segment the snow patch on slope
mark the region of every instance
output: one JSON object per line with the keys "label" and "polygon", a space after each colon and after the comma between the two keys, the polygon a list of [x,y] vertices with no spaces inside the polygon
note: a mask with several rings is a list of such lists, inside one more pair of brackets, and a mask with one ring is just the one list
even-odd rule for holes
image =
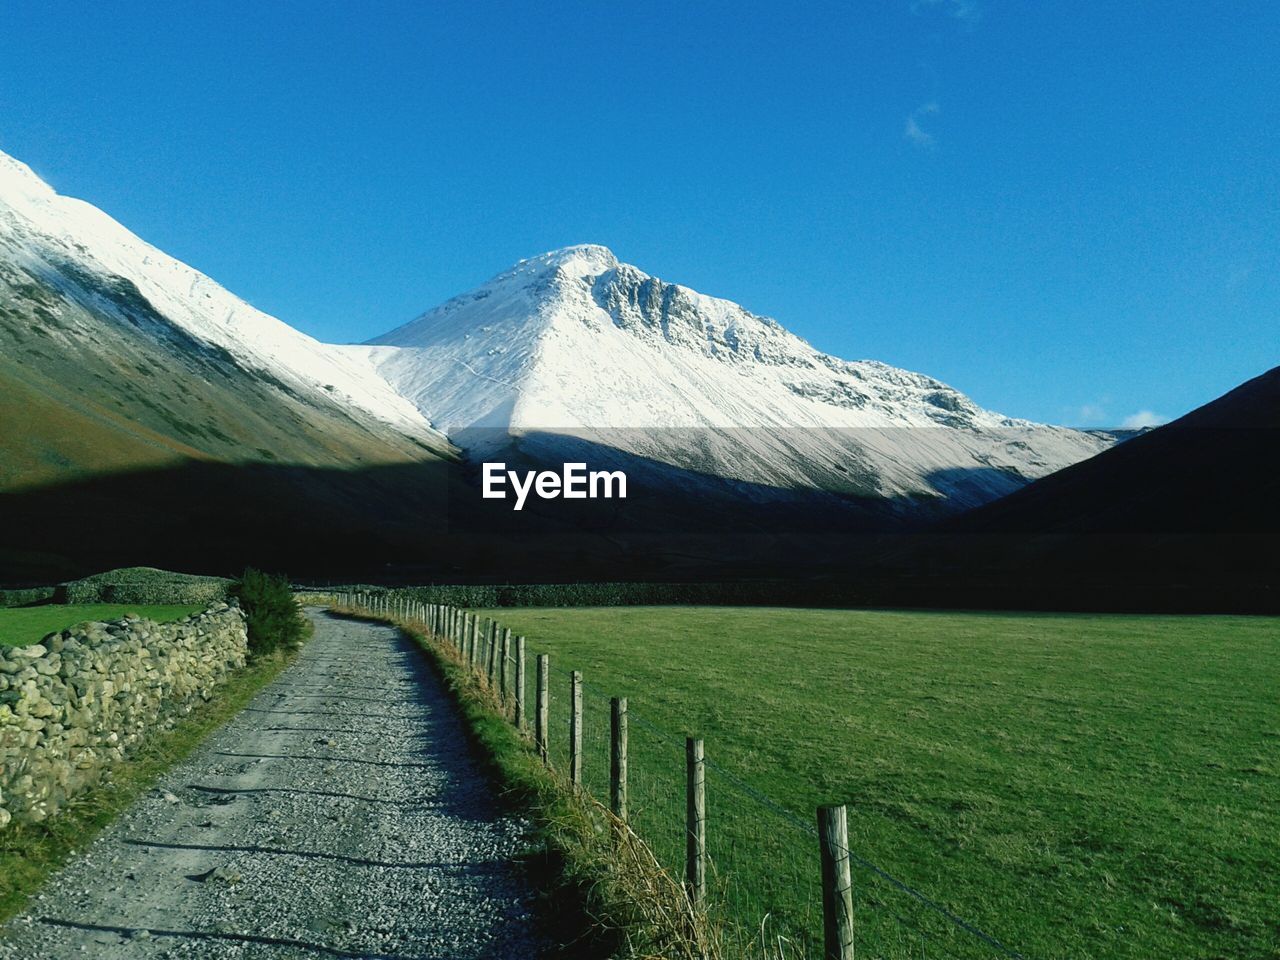
{"label": "snow patch on slope", "polygon": [[319,342],[239,299],[207,276],[146,243],[102,211],[82,200],[60,196],[24,164],[0,151],[0,239],[6,239],[18,263],[39,271],[46,262],[69,262],[99,274],[120,276],[130,280],[155,308],[169,320],[201,340],[224,349],[243,365],[267,372],[291,386],[315,392],[356,409],[411,436],[438,438],[417,406],[400,395],[360,357]]}

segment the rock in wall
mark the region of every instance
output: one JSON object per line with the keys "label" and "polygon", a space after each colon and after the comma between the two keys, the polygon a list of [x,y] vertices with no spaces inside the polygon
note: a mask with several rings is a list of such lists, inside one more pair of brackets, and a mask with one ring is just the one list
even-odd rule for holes
{"label": "rock in wall", "polygon": [[244,614],[238,607],[219,602],[200,613],[166,625],[139,618],[85,623],[47,636],[41,643],[21,648],[0,648],[0,829],[12,822],[39,822],[53,815],[66,800],[96,781],[106,765],[125,756],[131,747],[155,731],[169,726],[198,702],[211,698],[215,687],[246,662],[248,647]]}

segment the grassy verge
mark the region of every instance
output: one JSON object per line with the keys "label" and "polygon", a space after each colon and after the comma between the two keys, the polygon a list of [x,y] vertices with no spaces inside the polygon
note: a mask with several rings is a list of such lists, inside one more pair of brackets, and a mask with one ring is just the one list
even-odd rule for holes
{"label": "grassy verge", "polygon": [[43,824],[15,825],[0,833],[0,922],[14,915],[53,872],[84,846],[141,794],[152,787],[165,770],[191,753],[207,735],[235,715],[292,660],[289,656],[275,655],[257,659],[223,683],[214,699],[199,706],[170,729],[147,738],[132,757],[112,767],[97,786],[70,800],[58,816]]}
{"label": "grassy verge", "polygon": [[33,607],[0,609],[0,646],[24,646],[37,643],[47,634],[86,621],[110,621],[131,614],[163,623],[175,620],[204,609],[205,605],[143,605],[97,604],[65,605],[50,604]]}
{"label": "grassy verge", "polygon": [[[493,690],[465,666],[452,647],[432,641],[421,624],[397,622],[427,655],[456,705],[475,752],[507,808],[529,818],[535,830],[527,860],[544,930],[554,946],[551,956],[584,960],[612,957],[660,960],[714,960],[719,956],[702,924],[690,917],[681,887],[665,874],[647,848],[597,803],[580,794],[539,760],[529,737],[517,730],[506,717]],[[354,611],[337,611],[354,617]]]}

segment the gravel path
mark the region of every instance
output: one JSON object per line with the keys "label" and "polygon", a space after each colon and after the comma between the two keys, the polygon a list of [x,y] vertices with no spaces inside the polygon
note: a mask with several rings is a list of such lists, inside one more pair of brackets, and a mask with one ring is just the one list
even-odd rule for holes
{"label": "gravel path", "polygon": [[317,631],[296,662],[256,697],[246,710],[210,737],[48,884],[24,913],[0,932],[0,959],[23,960],[73,958],[384,958],[388,960],[460,960],[464,958],[533,958],[539,954],[528,903],[531,891],[517,863],[524,824],[500,815],[462,739],[462,729],[443,688],[411,644],[390,627],[347,621],[309,610]]}

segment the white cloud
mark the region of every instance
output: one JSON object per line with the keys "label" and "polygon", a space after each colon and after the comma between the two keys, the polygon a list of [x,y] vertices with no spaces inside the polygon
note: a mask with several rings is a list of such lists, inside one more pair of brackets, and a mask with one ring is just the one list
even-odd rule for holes
{"label": "white cloud", "polygon": [[1081,427],[1098,426],[1107,422],[1108,415],[1104,406],[1100,403],[1087,403],[1071,411],[1068,416],[1068,422]]}
{"label": "white cloud", "polygon": [[1143,409],[1124,418],[1120,424],[1120,429],[1134,430],[1162,425],[1169,422],[1169,418],[1156,413],[1150,410]]}
{"label": "white cloud", "polygon": [[910,142],[922,148],[933,148],[936,144],[936,137],[921,126],[920,120],[925,117],[935,115],[940,112],[940,107],[935,101],[923,105],[911,113],[906,119],[904,126],[904,137]]}

